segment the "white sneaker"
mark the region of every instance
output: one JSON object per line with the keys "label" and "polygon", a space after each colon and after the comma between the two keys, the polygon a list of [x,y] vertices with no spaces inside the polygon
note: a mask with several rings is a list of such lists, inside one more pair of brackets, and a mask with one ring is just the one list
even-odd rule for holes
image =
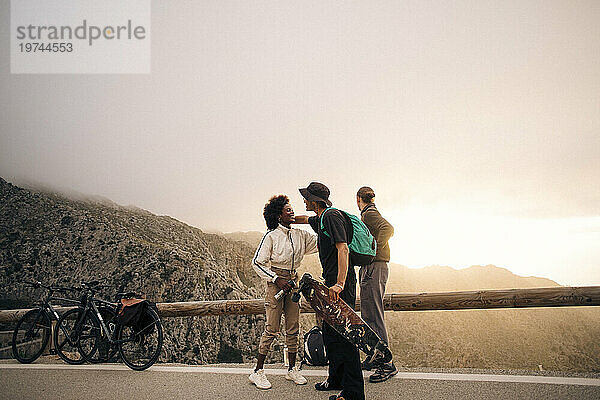
{"label": "white sneaker", "polygon": [[253,372],[249,377],[250,382],[251,382],[256,385],[257,388],[262,389],[269,389],[273,386],[271,384],[265,375],[264,371],[265,370],[261,369],[260,370]]}
{"label": "white sneaker", "polygon": [[285,379],[293,381],[298,385],[303,385],[307,383],[307,381],[300,373],[297,367],[295,365],[290,371],[289,369],[286,375],[285,374]]}

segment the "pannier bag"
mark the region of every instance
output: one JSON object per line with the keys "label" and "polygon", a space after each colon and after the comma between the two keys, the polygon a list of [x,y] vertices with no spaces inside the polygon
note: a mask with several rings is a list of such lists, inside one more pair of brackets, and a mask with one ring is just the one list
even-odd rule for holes
{"label": "pannier bag", "polygon": [[328,360],[324,344],[322,331],[320,327],[315,326],[304,335],[304,356],[301,364],[306,364],[316,366],[323,366],[328,364]]}
{"label": "pannier bag", "polygon": [[[372,263],[376,254],[377,244],[375,239],[366,226],[359,217],[341,210],[340,211],[346,220],[349,227],[348,238],[348,245],[350,252],[350,260],[352,266],[365,266]],[[331,236],[325,229],[323,221],[323,217],[327,211],[336,208],[329,207],[321,214],[320,223],[320,227],[323,233],[331,239]]]}
{"label": "pannier bag", "polygon": [[150,308],[156,308],[155,304],[143,299],[121,299],[121,303],[117,315],[116,322],[122,325],[131,327],[136,335],[141,333],[144,336],[152,333],[155,328],[154,320],[151,314],[147,310]]}

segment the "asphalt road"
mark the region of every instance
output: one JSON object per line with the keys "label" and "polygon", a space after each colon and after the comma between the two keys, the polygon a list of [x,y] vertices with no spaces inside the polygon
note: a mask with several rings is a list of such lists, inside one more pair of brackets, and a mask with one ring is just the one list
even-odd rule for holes
{"label": "asphalt road", "polygon": [[[268,369],[268,376],[273,385],[272,389],[264,391],[256,389],[248,380],[249,366],[230,367],[157,365],[144,372],[131,371],[122,365],[98,365],[70,366],[63,364],[43,364],[21,365],[10,362],[0,364],[0,399],[87,399],[202,399],[206,400],[229,399],[293,400],[324,399],[335,392],[317,392],[313,387],[314,383],[324,379],[326,372],[321,369],[311,369],[304,371],[309,383],[304,386],[297,386],[283,378],[284,370],[273,367]],[[600,399],[600,378],[532,376],[521,375],[402,372],[398,376],[386,382],[377,384],[366,383],[366,394],[368,399],[572,399]]]}

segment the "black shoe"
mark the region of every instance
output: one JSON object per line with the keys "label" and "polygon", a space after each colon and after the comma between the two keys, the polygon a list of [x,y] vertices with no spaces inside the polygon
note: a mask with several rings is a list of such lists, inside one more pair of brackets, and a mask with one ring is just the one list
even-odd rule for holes
{"label": "black shoe", "polygon": [[345,400],[345,398],[340,394],[338,395],[331,395],[329,398],[329,400]]}
{"label": "black shoe", "polygon": [[390,363],[379,366],[377,369],[369,378],[370,383],[376,383],[383,382],[389,379],[398,373],[397,369],[393,363]]}
{"label": "black shoe", "polygon": [[337,385],[330,385],[329,380],[324,380],[326,381],[316,383],[315,385],[315,389],[319,391],[342,390],[341,386]]}
{"label": "black shoe", "polygon": [[361,363],[361,370],[363,370],[370,371],[372,368],[373,370],[373,364],[370,357],[368,357],[362,362]]}

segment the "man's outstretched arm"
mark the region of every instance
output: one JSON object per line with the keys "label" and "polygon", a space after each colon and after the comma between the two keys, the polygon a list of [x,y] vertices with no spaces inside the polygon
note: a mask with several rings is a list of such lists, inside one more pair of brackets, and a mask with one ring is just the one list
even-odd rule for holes
{"label": "man's outstretched arm", "polygon": [[305,215],[297,215],[299,216],[295,216],[295,221],[291,223],[298,224],[308,224],[308,220],[309,216]]}

